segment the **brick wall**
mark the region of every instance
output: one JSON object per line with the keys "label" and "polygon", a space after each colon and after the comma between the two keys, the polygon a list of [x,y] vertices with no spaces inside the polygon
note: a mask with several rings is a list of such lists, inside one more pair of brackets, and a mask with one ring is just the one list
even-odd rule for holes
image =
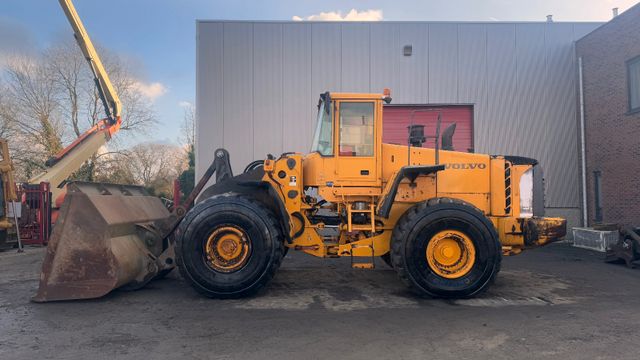
{"label": "brick wall", "polygon": [[640,113],[629,114],[626,61],[640,55],[640,3],[581,39],[576,44],[576,52],[583,62],[583,83],[585,107],[586,152],[588,208],[590,224],[594,223],[595,215],[594,192],[594,171],[601,171],[603,223],[619,223],[640,225]]}

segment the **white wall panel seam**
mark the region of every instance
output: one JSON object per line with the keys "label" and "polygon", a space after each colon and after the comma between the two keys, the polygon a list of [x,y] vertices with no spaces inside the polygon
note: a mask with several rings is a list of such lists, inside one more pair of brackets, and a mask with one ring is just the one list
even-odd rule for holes
{"label": "white wall panel seam", "polygon": [[372,93],[372,86],[371,65],[371,53],[372,49],[371,38],[371,25],[370,22],[367,26],[368,33],[369,53],[368,62],[369,66],[368,70],[368,91]]}

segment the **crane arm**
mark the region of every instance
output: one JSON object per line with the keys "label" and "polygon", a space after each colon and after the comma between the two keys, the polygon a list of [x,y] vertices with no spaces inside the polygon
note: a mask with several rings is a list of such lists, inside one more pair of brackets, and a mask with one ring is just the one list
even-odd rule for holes
{"label": "crane arm", "polygon": [[82,165],[86,161],[111,139],[112,135],[120,129],[121,121],[121,103],[97,52],[94,47],[79,17],[71,0],[58,0],[73,30],[78,44],[91,69],[97,90],[102,101],[107,117],[99,122],[46,162],[47,169],[29,180],[32,185],[42,182],[49,182],[51,186],[51,191],[54,199],[64,192],[63,188],[66,180],[71,174],[79,169]]}
{"label": "crane arm", "polygon": [[109,141],[113,133],[119,129],[119,122],[114,125],[109,125],[108,120],[106,119],[101,121],[96,125],[88,130],[60,152],[46,162],[48,169],[28,180],[30,184],[37,184],[43,182],[48,182],[51,186],[52,198],[55,200],[58,196],[64,192],[63,188],[66,180],[71,174],[79,169],[83,163],[99,150],[103,146]]}
{"label": "crane arm", "polygon": [[112,125],[119,121],[121,109],[121,103],[97,52],[94,47],[92,42],[71,0],[58,0],[68,20],[74,31],[74,35],[81,50],[89,65],[94,76],[94,80],[105,109],[106,115],[110,125]]}

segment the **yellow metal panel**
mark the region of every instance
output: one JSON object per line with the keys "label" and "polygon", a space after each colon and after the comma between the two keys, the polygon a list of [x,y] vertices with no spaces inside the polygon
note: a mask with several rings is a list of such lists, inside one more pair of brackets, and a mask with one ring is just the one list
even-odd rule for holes
{"label": "yellow metal panel", "polygon": [[490,184],[491,198],[491,214],[497,216],[506,215],[505,208],[505,159],[501,157],[499,158],[495,158],[491,160],[490,173],[490,178],[491,186]]}
{"label": "yellow metal panel", "polygon": [[412,185],[406,178],[398,187],[395,199],[396,202],[418,203],[436,197],[436,175],[430,175],[418,177]]}
{"label": "yellow metal panel", "polygon": [[499,236],[501,244],[504,246],[517,247],[524,247],[524,237],[522,231],[521,224],[519,219],[511,217],[493,217],[489,219],[491,219],[495,226]]}
{"label": "yellow metal panel", "polygon": [[385,231],[381,234],[373,237],[360,240],[346,244],[339,245],[338,255],[343,256],[369,257],[372,255],[370,246],[373,246],[374,252],[373,256],[380,256],[390,252],[390,243],[392,232],[390,231]]}
{"label": "yellow metal panel", "polygon": [[341,198],[345,196],[355,196],[360,197],[364,196],[368,197],[373,196],[379,196],[381,193],[381,188],[377,187],[324,187],[320,189],[321,196],[325,197],[334,198]]}
{"label": "yellow metal panel", "polygon": [[[290,215],[297,212],[301,212],[304,186],[303,157],[301,154],[291,154],[276,160],[267,160],[264,167],[265,173],[263,180],[271,184],[284,204],[288,214]],[[298,219],[293,216],[289,216],[290,236],[293,237],[303,225],[305,229],[302,234],[295,239],[293,243],[287,246],[303,251],[312,255],[322,257],[326,256],[326,248],[321,238],[314,227],[311,225],[305,217],[305,224],[300,224]],[[292,168],[287,161],[296,161]]]}
{"label": "yellow metal panel", "polygon": [[[437,192],[432,195],[440,197],[446,196],[461,199],[472,203],[486,213],[491,213],[489,200],[490,194],[490,159],[489,155],[449,151],[439,151],[439,163],[445,166],[445,170],[437,172],[437,179]],[[407,146],[399,145],[383,144],[382,151],[383,168],[382,173],[383,181],[390,181],[394,173],[404,166],[408,165],[410,160],[411,165],[435,165],[435,149],[412,147],[410,150]]]}
{"label": "yellow metal panel", "polygon": [[488,194],[490,190],[489,164],[491,158],[487,155],[447,151],[440,151],[440,163],[445,165],[445,170],[438,172],[438,193],[477,193]]}
{"label": "yellow metal panel", "polygon": [[331,92],[330,95],[332,100],[383,100],[383,95],[379,93],[347,93]]}
{"label": "yellow metal panel", "polygon": [[316,152],[306,154],[303,160],[303,169],[306,186],[326,186],[328,182],[334,182],[335,166],[335,158],[332,156],[327,156],[325,157]]}
{"label": "yellow metal panel", "polygon": [[[300,211],[302,204],[303,187],[302,158],[302,154],[292,154],[275,162],[274,169],[269,178],[271,181],[276,183],[277,189],[279,188],[285,204],[285,206],[290,213]],[[288,163],[294,163],[295,165],[291,168]]]}

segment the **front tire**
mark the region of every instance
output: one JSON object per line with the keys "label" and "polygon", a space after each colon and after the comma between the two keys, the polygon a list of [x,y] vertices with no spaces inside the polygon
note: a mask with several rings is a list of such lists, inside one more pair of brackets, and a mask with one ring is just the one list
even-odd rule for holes
{"label": "front tire", "polygon": [[498,236],[492,222],[476,208],[460,200],[445,198],[437,198],[417,205],[407,211],[399,221],[393,231],[391,249],[391,261],[400,278],[417,294],[445,298],[466,298],[480,294],[492,283],[500,269],[502,252]]}
{"label": "front tire", "polygon": [[176,253],[180,274],[199,292],[211,298],[238,298],[253,295],[268,284],[281,264],[284,248],[283,237],[275,218],[262,204],[248,197],[226,193],[209,198],[197,204],[187,215],[178,228],[176,235]]}

